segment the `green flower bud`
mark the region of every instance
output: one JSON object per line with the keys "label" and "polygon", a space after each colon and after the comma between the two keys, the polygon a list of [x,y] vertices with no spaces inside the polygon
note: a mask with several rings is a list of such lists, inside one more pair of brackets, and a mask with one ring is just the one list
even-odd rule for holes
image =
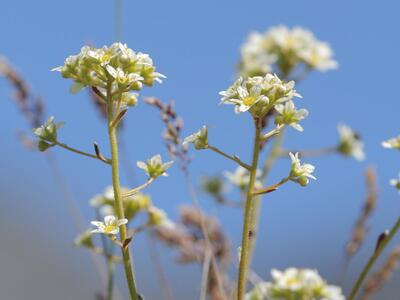
{"label": "green flower bud", "polygon": [[185,138],[182,144],[183,145],[185,145],[189,143],[193,143],[195,148],[195,149],[199,150],[208,148],[208,128],[205,126],[202,127],[202,128],[193,134]]}
{"label": "green flower bud", "polygon": [[38,128],[34,129],[33,132],[40,140],[43,140],[48,142],[55,143],[57,140],[57,129],[59,129],[63,124],[62,122],[58,124],[54,124],[54,118],[53,116],[49,118],[47,122]]}

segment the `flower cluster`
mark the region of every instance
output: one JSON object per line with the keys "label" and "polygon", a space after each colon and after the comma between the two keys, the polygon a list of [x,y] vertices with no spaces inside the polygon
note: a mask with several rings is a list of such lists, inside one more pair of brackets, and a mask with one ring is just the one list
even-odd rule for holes
{"label": "flower cluster", "polygon": [[301,97],[294,88],[295,83],[292,81],[285,83],[276,74],[267,74],[264,76],[258,76],[245,79],[241,77],[234,82],[235,83],[225,91],[220,91],[221,99],[221,103],[235,105],[235,112],[238,113],[249,111],[254,117],[260,118],[264,116],[277,104],[281,104],[291,100],[294,97]]}
{"label": "flower cluster", "polygon": [[61,122],[57,124],[54,121],[54,117],[52,116],[41,126],[33,130],[33,133],[37,136],[39,140],[38,143],[38,147],[40,151],[44,151],[53,146],[54,146],[57,141],[57,130],[65,123]]}
{"label": "flower cluster", "polygon": [[395,149],[400,150],[400,136],[399,136],[392,138],[382,142],[382,146],[385,148]]}
{"label": "flower cluster", "polygon": [[137,164],[138,167],[146,171],[146,172],[149,177],[154,179],[160,176],[169,176],[166,172],[167,169],[170,168],[173,163],[173,161],[168,161],[170,162],[163,163],[160,155],[156,155],[151,158],[145,162],[141,161],[138,161]]}
{"label": "flower cluster", "polygon": [[359,135],[353,130],[349,127],[343,124],[339,124],[338,129],[340,140],[337,150],[340,153],[346,156],[352,156],[360,161],[365,158],[365,154],[363,150],[364,146]]}
{"label": "flower cluster", "polygon": [[[116,97],[133,90],[141,90],[143,85],[151,86],[156,81],[160,82],[164,76],[157,72],[152,60],[148,54],[133,51],[125,44],[119,43],[115,43],[110,46],[105,46],[101,48],[95,48],[88,46],[84,46],[81,50],[79,54],[70,56],[65,60],[64,65],[54,69],[56,71],[60,71],[63,77],[74,80],[74,84],[70,91],[74,92],[78,91],[84,87],[95,87],[99,89],[106,89],[111,85],[112,92]],[[131,103],[135,95],[127,94],[123,97]]]}
{"label": "flower cluster", "polygon": [[[240,166],[232,173],[233,172],[225,172],[224,174],[225,176],[229,181],[231,183],[235,186],[237,186],[240,190],[245,191],[249,183],[250,179],[250,172],[246,169]],[[255,190],[256,189],[263,187],[262,186],[261,178],[262,174],[261,170],[257,170],[256,173],[256,177],[254,185]]]}
{"label": "flower cluster", "polygon": [[193,143],[195,148],[195,149],[199,150],[208,148],[208,130],[207,126],[203,126],[201,129],[189,136],[185,138],[182,144],[184,146],[188,144],[189,143]]}
{"label": "flower cluster", "polygon": [[309,164],[301,164],[301,162],[299,158],[299,153],[294,154],[290,152],[289,154],[291,159],[291,163],[292,163],[289,179],[300,184],[302,186],[306,186],[309,182],[309,178],[316,180],[316,178],[311,174],[314,172],[315,168],[313,165]]}
{"label": "flower cluster", "polygon": [[316,270],[290,268],[284,271],[271,270],[272,282],[262,282],[255,286],[255,288],[246,295],[246,300],[262,300],[266,299],[271,300],[288,300],[292,299],[301,300],[344,300],[345,298],[340,287],[328,285],[320,276]]}
{"label": "flower cluster", "polygon": [[241,50],[241,61],[239,65],[239,72],[241,76],[247,77],[264,75],[267,73],[275,71],[287,77],[294,69],[300,66],[315,70],[324,71],[337,68],[338,64],[332,57],[333,53],[329,45],[316,39],[312,32],[303,28],[297,27],[290,29],[285,26],[276,26],[263,33],[254,32],[250,34],[247,40]]}

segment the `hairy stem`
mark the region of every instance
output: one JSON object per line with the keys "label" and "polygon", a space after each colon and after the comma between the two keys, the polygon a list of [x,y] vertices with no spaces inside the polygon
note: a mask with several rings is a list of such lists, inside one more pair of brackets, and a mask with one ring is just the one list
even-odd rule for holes
{"label": "hairy stem", "polygon": [[[123,201],[121,195],[120,187],[119,170],[119,155],[118,148],[117,129],[112,125],[114,116],[113,111],[113,105],[111,91],[111,86],[112,85],[108,84],[107,93],[107,108],[108,130],[109,140],[111,151],[111,156],[112,178],[115,202],[115,208],[117,215],[118,219],[122,219],[125,217],[124,212]],[[122,254],[125,273],[131,300],[138,300],[138,298],[132,264],[128,247],[121,247]],[[127,229],[126,225],[120,225],[120,236],[121,244],[126,239],[127,235]]]}
{"label": "hairy stem", "polygon": [[386,237],[380,243],[374,252],[364,268],[360,274],[354,286],[353,287],[349,297],[348,296],[348,300],[354,300],[366,277],[380,255],[399,230],[400,228],[400,216],[397,221],[391,229]]}
{"label": "hairy stem", "polygon": [[248,271],[250,264],[250,253],[249,249],[250,247],[251,241],[254,237],[254,223],[252,219],[254,215],[253,208],[254,208],[253,201],[253,197],[252,193],[254,186],[258,162],[260,148],[261,136],[260,137],[261,127],[260,120],[256,119],[255,122],[255,134],[253,150],[253,155],[251,167],[250,172],[250,178],[247,190],[245,207],[243,227],[242,238],[242,242],[240,258],[239,271],[238,278],[237,299],[242,300],[246,291],[246,287]]}

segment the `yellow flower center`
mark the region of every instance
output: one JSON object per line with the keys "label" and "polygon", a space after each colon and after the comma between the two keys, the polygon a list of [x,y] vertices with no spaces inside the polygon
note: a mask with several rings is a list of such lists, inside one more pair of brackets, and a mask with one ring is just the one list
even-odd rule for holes
{"label": "yellow flower center", "polygon": [[257,98],[258,97],[252,96],[248,96],[244,98],[242,102],[247,106],[249,106],[253,105]]}
{"label": "yellow flower center", "polygon": [[109,225],[106,225],[104,229],[104,231],[108,233],[109,232],[110,232],[114,231],[117,227],[113,224]]}
{"label": "yellow flower center", "polygon": [[109,61],[111,58],[111,53],[105,53],[101,58],[101,60],[100,58],[101,62],[106,63],[104,62],[109,62]]}
{"label": "yellow flower center", "polygon": [[287,284],[290,285],[297,285],[299,282],[300,281],[296,278],[290,278],[287,280]]}

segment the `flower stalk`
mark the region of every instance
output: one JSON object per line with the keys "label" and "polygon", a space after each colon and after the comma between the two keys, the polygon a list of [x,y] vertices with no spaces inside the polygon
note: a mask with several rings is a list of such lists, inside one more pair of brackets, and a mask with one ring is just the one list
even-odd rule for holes
{"label": "flower stalk", "polygon": [[208,144],[208,149],[209,149],[223,156],[228,159],[233,161],[240,165],[242,167],[248,170],[252,169],[250,168],[252,167],[243,162],[236,156],[232,156],[228,154],[213,146],[209,145]]}
{"label": "flower stalk", "polygon": [[247,189],[242,236],[242,242],[240,254],[240,259],[238,279],[237,296],[237,300],[243,300],[246,290],[247,276],[249,271],[250,259],[251,255],[250,250],[250,246],[254,237],[254,223],[252,219],[254,216],[253,210],[254,210],[253,196],[253,192],[256,175],[257,168],[260,149],[261,137],[261,119],[255,117],[254,121],[255,127],[255,136],[254,141],[252,162],[250,170],[250,178],[249,183]]}
{"label": "flower stalk", "polygon": [[[118,218],[123,219],[125,218],[123,202],[121,195],[119,173],[119,154],[118,150],[117,127],[113,126],[114,115],[113,102],[111,88],[111,81],[108,82],[107,89],[107,108],[108,130],[109,140],[111,151],[111,157],[112,179],[115,201],[115,210]],[[130,296],[130,300],[138,300],[138,297],[136,289],[135,279],[130,253],[128,248],[121,247],[124,268]],[[125,224],[120,226],[120,241],[123,242],[127,237],[127,228]]]}

